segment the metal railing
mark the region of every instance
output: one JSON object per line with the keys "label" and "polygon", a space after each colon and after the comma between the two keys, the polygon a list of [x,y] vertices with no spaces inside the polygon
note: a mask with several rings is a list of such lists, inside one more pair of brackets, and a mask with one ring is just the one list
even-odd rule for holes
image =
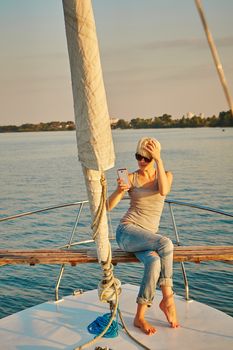
{"label": "metal railing", "polygon": [[[177,246],[180,246],[181,244],[177,227],[173,210],[173,204],[176,205],[188,207],[206,211],[215,213],[226,216],[233,217],[233,214],[217,209],[200,205],[192,203],[190,203],[174,200],[168,200],[167,198],[166,202],[169,206],[173,227],[173,229],[176,239]],[[184,282],[185,290],[185,298],[188,302],[189,301],[191,300],[189,296],[189,287],[188,280],[185,268],[185,266],[184,262],[181,262],[181,268]]]}
{"label": "metal railing", "polygon": [[[82,211],[85,204],[88,204],[88,200],[81,201],[76,202],[57,205],[52,206],[32,211],[22,213],[11,216],[0,218],[0,222],[8,221],[9,220],[13,220],[27,216],[53,210],[67,207],[78,206],[78,210],[73,228],[69,239],[66,245],[57,247],[61,249],[64,248],[68,249],[75,246],[87,243],[94,242],[93,239],[85,240],[78,242],[73,242],[74,235],[77,229]],[[183,206],[197,209],[209,212],[215,213],[233,218],[233,214],[227,212],[222,210],[204,206],[197,204],[174,200],[167,199],[164,201],[168,204],[172,222],[174,235],[175,235],[176,243],[179,247],[181,244],[180,239],[177,227],[173,210],[173,205]],[[181,267],[183,276],[185,291],[185,298],[187,301],[190,300],[189,295],[189,285],[184,263],[181,261]],[[62,264],[57,280],[55,288],[55,300],[58,301],[59,299],[59,288],[60,284],[65,268],[65,264]]]}

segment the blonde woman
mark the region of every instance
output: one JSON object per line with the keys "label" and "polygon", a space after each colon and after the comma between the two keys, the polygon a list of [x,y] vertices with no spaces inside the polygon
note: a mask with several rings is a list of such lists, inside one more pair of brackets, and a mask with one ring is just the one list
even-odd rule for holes
{"label": "blonde woman", "polygon": [[134,321],[134,325],[142,330],[145,334],[151,335],[156,332],[156,328],[145,319],[145,315],[147,308],[153,303],[157,283],[161,288],[163,297],[160,303],[160,307],[172,328],[177,328],[179,325],[177,320],[172,287],[173,259],[173,245],[170,239],[158,233],[159,224],[164,204],[165,197],[169,192],[172,184],[173,176],[171,172],[165,171],[161,155],[161,148],[160,144],[156,139],[148,138],[142,138],[138,143],[135,156],[138,163],[138,170],[128,175],[129,179],[129,184],[124,183],[122,179],[117,180],[118,184],[117,188],[107,200],[107,209],[112,210],[119,202],[128,190],[130,198],[130,206],[128,210],[121,220],[116,233],[116,239],[120,248],[128,252],[133,252],[144,265],[144,273],[137,299],[137,310]]}

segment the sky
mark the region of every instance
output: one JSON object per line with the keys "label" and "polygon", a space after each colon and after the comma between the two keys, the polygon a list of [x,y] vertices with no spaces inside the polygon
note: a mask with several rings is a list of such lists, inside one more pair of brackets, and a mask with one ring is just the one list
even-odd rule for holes
{"label": "sky", "polygon": [[[110,117],[128,119],[139,117],[150,118],[167,113],[177,119],[190,112],[196,114],[203,113],[207,117],[229,109],[210,53],[194,0],[92,0],[93,6]],[[0,0],[0,125],[74,120],[73,104],[69,64],[65,32],[62,0]],[[230,91],[233,95],[233,0],[203,0],[202,2],[208,23],[218,49]]]}

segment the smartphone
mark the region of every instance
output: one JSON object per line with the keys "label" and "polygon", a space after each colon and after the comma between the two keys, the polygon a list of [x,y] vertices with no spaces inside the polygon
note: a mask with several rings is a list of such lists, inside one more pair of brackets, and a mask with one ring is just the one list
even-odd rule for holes
{"label": "smartphone", "polygon": [[125,168],[121,168],[123,169],[119,169],[117,170],[118,176],[118,178],[123,180],[123,183],[129,186],[130,186],[128,175],[128,170]]}

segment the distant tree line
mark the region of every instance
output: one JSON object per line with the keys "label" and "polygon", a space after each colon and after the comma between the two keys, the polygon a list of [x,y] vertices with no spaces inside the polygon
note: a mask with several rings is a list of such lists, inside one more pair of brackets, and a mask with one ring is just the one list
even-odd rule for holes
{"label": "distant tree line", "polygon": [[53,122],[34,124],[27,123],[19,126],[13,125],[4,126],[0,126],[0,131],[1,133],[6,132],[30,132],[51,131],[62,131],[75,130],[75,125],[73,121],[62,122],[54,121]]}
{"label": "distant tree line", "polygon": [[140,117],[127,121],[123,119],[119,119],[117,122],[112,125],[112,128],[117,129],[117,128],[124,129],[128,129],[133,128],[131,129],[150,128],[177,128],[208,127],[233,127],[233,117],[230,110],[226,112],[222,111],[224,112],[220,112],[218,117],[214,116],[206,118],[203,118],[199,116],[187,117],[183,117],[179,119],[173,119],[171,115],[165,114],[161,116],[147,119],[140,118]]}
{"label": "distant tree line", "polygon": [[[128,121],[121,119],[111,125],[112,129],[130,129],[153,128],[177,128],[210,127],[233,127],[233,118],[230,110],[226,112],[222,111],[224,112],[220,112],[218,117],[214,116],[206,118],[203,118],[199,116],[187,117],[183,117],[179,119],[173,119],[171,115],[165,114],[161,116],[152,118],[144,119],[139,117],[132,119]],[[27,123],[19,126],[13,125],[4,126],[0,126],[0,133],[9,132],[21,132],[56,131],[62,131],[75,130],[75,123],[72,121],[62,122],[54,121],[52,122],[35,124],[31,124]]]}

